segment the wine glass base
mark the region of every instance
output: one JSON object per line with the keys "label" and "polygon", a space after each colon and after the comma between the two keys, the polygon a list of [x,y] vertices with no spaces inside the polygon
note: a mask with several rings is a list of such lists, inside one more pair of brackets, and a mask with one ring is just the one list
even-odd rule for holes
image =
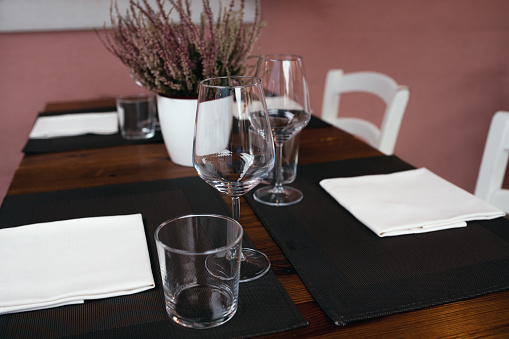
{"label": "wine glass base", "polygon": [[303,199],[303,195],[301,191],[292,187],[288,186],[283,186],[281,190],[276,190],[274,186],[268,186],[257,189],[253,195],[254,199],[259,202],[267,205],[276,206],[286,206],[295,204],[299,202]]}
{"label": "wine glass base", "polygon": [[[270,270],[271,263],[267,256],[263,252],[248,248],[244,248],[241,254],[240,275],[239,282],[246,282],[255,280],[266,274]],[[228,254],[220,256],[211,255],[206,258],[206,268],[208,272],[216,278],[224,280],[230,278],[229,271],[224,269],[230,267],[232,258]]]}
{"label": "wine glass base", "polygon": [[270,261],[267,256],[263,253],[259,251],[253,249],[247,248],[242,249],[242,257],[240,271],[240,282],[246,282],[255,280],[266,274],[269,270],[271,265]]}

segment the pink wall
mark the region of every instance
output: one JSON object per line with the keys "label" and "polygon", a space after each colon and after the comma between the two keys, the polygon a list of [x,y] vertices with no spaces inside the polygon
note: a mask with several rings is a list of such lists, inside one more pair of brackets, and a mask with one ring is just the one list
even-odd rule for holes
{"label": "pink wall", "polygon": [[[341,68],[346,71],[373,70],[388,74],[398,82],[410,87],[411,95],[395,152],[400,157],[416,166],[424,166],[465,189],[473,191],[491,117],[498,110],[509,110],[509,19],[509,2],[502,0],[430,0],[426,1],[410,0],[263,0],[263,19],[269,23],[260,40],[263,53],[293,53],[303,55],[311,91],[312,108],[319,116],[325,76],[328,69]],[[0,199],[4,194],[22,156],[21,151],[36,114],[49,101],[86,99],[138,92],[139,88],[131,81],[124,66],[104,49],[93,31],[71,32],[0,34],[0,90],[2,101],[0,112]],[[377,114],[368,111],[367,115],[380,119]],[[348,106],[349,111],[357,109],[353,104]]]}

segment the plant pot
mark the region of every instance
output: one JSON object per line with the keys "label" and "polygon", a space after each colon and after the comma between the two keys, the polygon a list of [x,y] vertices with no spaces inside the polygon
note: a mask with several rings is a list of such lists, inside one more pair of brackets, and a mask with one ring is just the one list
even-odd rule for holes
{"label": "plant pot", "polygon": [[171,98],[159,95],[157,97],[158,112],[161,131],[167,151],[170,157],[171,161],[178,165],[190,167],[193,166],[193,156],[192,152],[193,144],[195,119],[198,99],[185,99]]}

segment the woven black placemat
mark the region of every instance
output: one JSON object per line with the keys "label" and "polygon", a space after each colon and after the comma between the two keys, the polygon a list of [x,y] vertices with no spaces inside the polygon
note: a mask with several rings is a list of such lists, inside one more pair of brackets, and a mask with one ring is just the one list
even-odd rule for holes
{"label": "woven black placemat", "polygon": [[[227,324],[212,329],[202,330],[185,329],[174,324],[166,314],[160,274],[153,234],[158,225],[169,218],[192,213],[208,213],[230,215],[230,210],[218,192],[197,177],[186,178],[63,191],[21,195],[7,196],[0,208],[0,228],[16,226],[26,224],[82,217],[141,213],[143,217],[153,273],[156,285],[154,289],[132,295],[91,301],[87,301],[83,304],[0,316],[0,338],[128,338],[243,338],[285,331],[308,325],[272,272],[253,282],[241,283],[238,312]],[[245,237],[245,246],[252,247],[250,241]],[[0,263],[10,258],[0,258]]]}
{"label": "woven black placemat", "polygon": [[[120,133],[105,135],[90,134],[67,137],[60,137],[44,139],[28,139],[22,151],[24,154],[36,154],[57,152],[108,147],[137,144],[156,143],[160,143],[164,142],[161,132],[158,125],[154,137],[144,140],[127,140],[122,137]],[[106,107],[102,108],[83,110],[77,110],[65,112],[43,112],[37,116],[51,116],[78,113],[86,113],[109,112],[116,111],[116,107]],[[330,127],[331,125],[317,117],[312,116],[310,121],[306,128],[317,128]]]}
{"label": "woven black placemat", "polygon": [[502,218],[487,221],[469,222],[467,227],[420,234],[380,238],[356,219],[323,190],[318,184],[322,179],[394,172],[414,168],[394,156],[384,156],[298,166],[298,179],[290,186],[301,189],[304,194],[303,202],[287,207],[273,207],[256,203],[250,194],[246,196],[251,206],[271,235],[283,251],[319,305],[337,325],[343,325],[356,321],[412,310],[459,300],[509,288],[509,220]]}
{"label": "woven black placemat", "polygon": [[320,118],[313,115],[311,115],[311,118],[308,124],[305,128],[318,128],[331,127],[332,125],[324,121]]}
{"label": "woven black placemat", "polygon": [[[90,134],[66,137],[59,137],[44,139],[28,139],[22,151],[24,154],[35,154],[56,152],[87,149],[137,144],[156,143],[163,143],[163,137],[158,127],[155,134],[152,138],[143,140],[127,140],[122,137],[120,132],[113,134],[106,135]],[[47,112],[41,113],[37,116],[51,116],[68,114],[85,113],[112,112],[116,112],[116,107],[105,107],[96,109],[82,110],[78,110],[66,112]]]}

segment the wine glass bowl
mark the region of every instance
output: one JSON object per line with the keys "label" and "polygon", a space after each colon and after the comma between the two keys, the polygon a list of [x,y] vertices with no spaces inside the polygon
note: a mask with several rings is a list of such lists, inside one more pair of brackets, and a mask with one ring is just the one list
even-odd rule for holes
{"label": "wine glass bowl", "polygon": [[282,165],[282,145],[292,138],[306,126],[311,118],[308,89],[303,67],[301,56],[280,54],[261,56],[257,65],[256,76],[261,79],[265,95],[271,127],[276,148],[276,162],[274,168],[274,186],[263,187],[256,190],[253,196],[256,201],[273,206],[283,206],[295,204],[302,200],[303,196],[302,192],[290,186],[283,186]]}
{"label": "wine glass bowl", "polygon": [[[232,197],[232,217],[239,222],[240,216],[240,202],[239,197],[248,192],[261,182],[273,169],[275,155],[273,138],[263,92],[260,79],[254,77],[238,76],[204,79],[200,84],[193,150],[193,165],[199,176],[206,182],[220,192]],[[244,249],[242,253],[241,274],[241,281],[247,281],[255,279],[266,273],[270,267],[270,261],[263,253],[250,249]]]}

